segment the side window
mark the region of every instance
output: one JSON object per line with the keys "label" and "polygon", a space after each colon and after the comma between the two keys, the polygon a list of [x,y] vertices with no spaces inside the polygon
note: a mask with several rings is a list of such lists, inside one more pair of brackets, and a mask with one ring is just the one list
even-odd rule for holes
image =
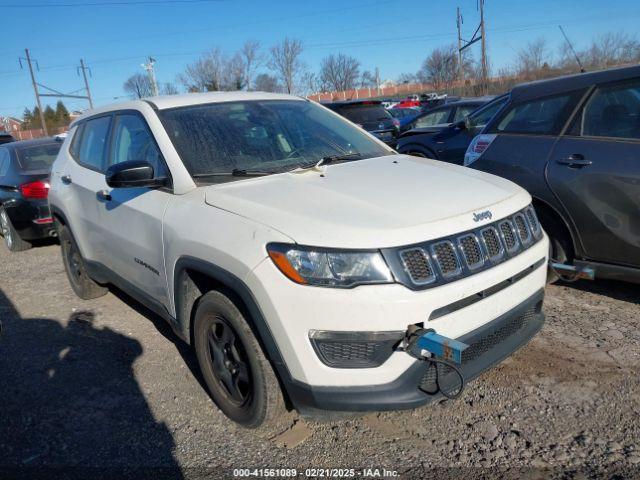
{"label": "side window", "polygon": [[448,123],[448,118],[452,109],[444,109],[438,111],[429,113],[417,119],[414,124],[413,128],[422,128],[441,124]]}
{"label": "side window", "polygon": [[485,127],[488,122],[494,117],[507,101],[507,97],[502,97],[490,103],[469,116],[469,127],[475,129],[479,130]]}
{"label": "side window", "polygon": [[108,166],[127,161],[138,160],[146,161],[152,165],[156,176],[162,176],[166,174],[160,152],[152,135],[142,117],[135,114],[121,114],[116,116],[114,127],[113,140]]}
{"label": "side window", "polygon": [[456,109],[456,112],[453,121],[453,124],[462,120],[466,117],[472,112],[477,109],[477,106],[461,106]]}
{"label": "side window", "polygon": [[572,94],[564,94],[562,95],[529,101],[518,104],[508,108],[505,114],[491,133],[510,133],[544,135],[549,135],[558,134],[564,122],[569,109],[573,102],[573,98]]}
{"label": "side window", "polygon": [[581,123],[577,133],[583,136],[640,139],[640,80],[632,83],[598,88],[588,101],[579,117]]}
{"label": "side window", "polygon": [[77,160],[79,159],[80,142],[84,124],[80,124],[76,129],[69,148],[69,151],[72,157]]}
{"label": "side window", "polygon": [[0,148],[0,177],[2,177],[6,175],[9,169],[10,157],[9,151],[5,148]]}
{"label": "side window", "polygon": [[103,171],[103,162],[105,155],[106,147],[111,120],[111,116],[106,116],[89,120],[85,123],[80,142],[78,161],[88,167],[99,171]]}

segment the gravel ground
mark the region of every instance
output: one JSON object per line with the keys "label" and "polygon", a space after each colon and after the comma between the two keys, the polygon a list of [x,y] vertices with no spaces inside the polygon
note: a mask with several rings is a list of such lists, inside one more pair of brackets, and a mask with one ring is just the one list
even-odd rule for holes
{"label": "gravel ground", "polygon": [[87,302],[75,297],[66,280],[57,245],[46,245],[15,255],[0,246],[0,315],[4,327],[0,340],[0,477],[60,473],[52,468],[75,467],[76,476],[205,478],[231,477],[234,468],[265,467],[307,468],[385,468],[403,478],[423,478],[431,468],[441,477],[582,478],[640,478],[640,380],[639,287],[610,281],[548,287],[546,302],[547,323],[540,334],[524,349],[468,386],[460,400],[440,402],[414,411],[384,413],[324,423],[297,421],[290,430],[266,440],[229,422],[207,396],[198,374],[194,356],[159,318],[118,291]]}

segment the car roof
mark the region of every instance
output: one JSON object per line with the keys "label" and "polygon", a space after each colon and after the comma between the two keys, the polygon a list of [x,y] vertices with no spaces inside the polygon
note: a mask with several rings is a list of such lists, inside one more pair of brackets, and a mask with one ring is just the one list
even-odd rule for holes
{"label": "car roof", "polygon": [[611,82],[623,80],[630,78],[640,77],[640,66],[634,66],[620,67],[597,71],[567,75],[550,79],[539,80],[518,85],[513,88],[511,92],[511,96],[513,100],[524,100],[585,88],[597,83]]}
{"label": "car roof", "polygon": [[307,101],[306,99],[294,95],[260,92],[230,91],[220,91],[216,92],[192,93],[151,97],[112,104],[86,111],[86,112],[72,123],[72,125],[84,119],[98,114],[111,112],[112,111],[138,109],[143,105],[151,105],[154,109],[163,110],[186,106],[201,105],[215,103],[238,101],[281,100],[288,100]]}
{"label": "car roof", "polygon": [[336,106],[341,106],[356,105],[363,104],[361,105],[370,104],[381,104],[383,100],[360,99],[351,99],[353,100],[348,100],[322,103],[322,105],[329,107]]}
{"label": "car roof", "polygon": [[61,140],[54,137],[43,137],[45,138],[40,138],[28,140],[24,140],[12,142],[0,145],[0,147],[15,150],[25,147],[35,146],[55,143],[62,144]]}

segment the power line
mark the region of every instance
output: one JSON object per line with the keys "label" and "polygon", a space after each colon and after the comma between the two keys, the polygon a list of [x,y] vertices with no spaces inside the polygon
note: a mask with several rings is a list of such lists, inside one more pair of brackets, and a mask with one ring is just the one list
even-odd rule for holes
{"label": "power line", "polygon": [[4,8],[57,8],[107,6],[124,6],[157,5],[169,5],[191,4],[202,3],[219,3],[227,0],[150,0],[141,0],[132,2],[120,1],[107,1],[76,3],[50,3],[28,4],[6,4],[1,7]]}

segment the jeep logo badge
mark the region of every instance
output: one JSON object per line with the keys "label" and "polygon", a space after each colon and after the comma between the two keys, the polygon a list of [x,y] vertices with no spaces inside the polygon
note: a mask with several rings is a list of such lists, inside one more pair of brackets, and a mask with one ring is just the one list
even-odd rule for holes
{"label": "jeep logo badge", "polygon": [[473,214],[473,218],[474,222],[478,222],[487,219],[491,220],[490,219],[492,218],[492,214],[491,211],[487,210],[479,213],[475,213]]}

